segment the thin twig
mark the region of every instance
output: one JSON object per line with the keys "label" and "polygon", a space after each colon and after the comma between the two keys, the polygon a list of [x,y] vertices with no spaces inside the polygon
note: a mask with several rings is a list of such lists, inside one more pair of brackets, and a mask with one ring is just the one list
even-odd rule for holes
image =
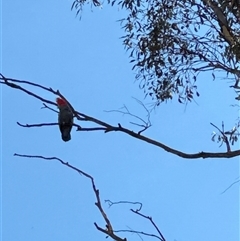
{"label": "thin twig", "polygon": [[231,152],[231,148],[227,137],[225,134],[224,129],[224,124],[222,121],[222,130],[220,130],[217,126],[212,123],[209,123],[213,126],[221,133],[223,142],[227,143],[226,144],[227,150],[229,152]]}
{"label": "thin twig", "polygon": [[125,201],[121,201],[113,202],[110,200],[105,200],[106,204],[107,202],[109,206],[110,207],[114,205],[123,204],[128,204],[139,205],[139,207],[140,208],[136,209],[136,211],[140,211],[142,209],[142,205],[143,206],[141,202],[137,202]]}
{"label": "thin twig", "polygon": [[142,123],[143,121],[143,124],[139,124],[135,122],[130,122],[130,124],[131,124],[144,128],[139,131],[138,130],[138,134],[140,134],[146,130],[150,127],[151,127],[150,117],[150,113],[149,111],[141,101],[133,97],[134,100],[138,102],[138,104],[139,104],[144,108],[147,113],[147,116],[148,120],[146,121],[140,117],[136,115],[131,113],[125,104],[122,108],[119,109],[125,109],[125,111],[120,110],[116,110],[104,111],[107,112],[115,112],[122,113],[124,115],[128,115],[133,117],[141,121]]}
{"label": "thin twig", "polygon": [[[120,232],[127,232],[132,233],[139,234],[152,237],[156,238],[162,241],[162,240],[159,236],[152,234],[141,231],[131,230],[125,229],[127,230],[114,230],[115,233]],[[141,239],[143,240],[142,237]]]}
{"label": "thin twig", "polygon": [[17,125],[18,125],[22,127],[27,127],[28,128],[35,127],[50,126],[58,125],[58,123],[47,123],[33,124],[22,124],[18,122],[17,121]]}
{"label": "thin twig", "polygon": [[240,180],[237,180],[230,185],[222,192],[219,194],[223,194],[228,190],[234,185],[239,182],[240,182]]}
{"label": "thin twig", "polygon": [[153,220],[152,217],[147,216],[139,212],[132,209],[130,209],[132,212],[144,218],[149,220],[156,230],[160,236],[160,240],[162,241],[166,241],[164,237],[159,229]]}
{"label": "thin twig", "polygon": [[50,110],[56,113],[58,113],[60,112],[48,106],[44,103],[43,102],[43,107],[41,107],[41,109],[45,109],[45,108]]}

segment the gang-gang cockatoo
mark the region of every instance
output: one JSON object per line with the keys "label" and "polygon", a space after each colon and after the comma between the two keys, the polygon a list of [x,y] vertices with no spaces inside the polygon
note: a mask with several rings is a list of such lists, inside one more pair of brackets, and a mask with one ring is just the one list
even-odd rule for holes
{"label": "gang-gang cockatoo", "polygon": [[62,136],[62,140],[65,141],[65,142],[70,140],[71,139],[71,135],[70,134],[73,124],[73,114],[71,109],[68,104],[65,100],[61,98],[57,98],[56,100],[59,110],[58,120],[59,128],[61,132]]}

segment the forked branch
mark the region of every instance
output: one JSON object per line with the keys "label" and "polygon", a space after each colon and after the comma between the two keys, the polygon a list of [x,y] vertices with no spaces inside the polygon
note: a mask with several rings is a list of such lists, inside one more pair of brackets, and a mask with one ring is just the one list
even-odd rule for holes
{"label": "forked branch", "polygon": [[[104,200],[109,204],[109,208],[110,207],[114,205],[126,204],[139,205],[141,206],[135,210],[134,209],[130,209],[131,212],[140,216],[145,219],[146,219],[151,222],[151,224],[154,228],[157,231],[158,235],[141,231],[139,231],[132,229],[118,230],[113,231],[115,232],[126,232],[138,234],[141,238],[141,235],[146,236],[153,237],[158,239],[161,241],[166,241],[166,240],[160,230],[156,224],[153,220],[152,217],[145,215],[139,211],[142,209],[142,204],[143,203],[139,202],[123,201],[113,202],[110,200]],[[142,237],[141,239],[143,240]]]}
{"label": "forked branch", "polygon": [[116,235],[113,230],[112,225],[107,215],[102,206],[100,196],[99,190],[96,187],[93,177],[87,173],[74,166],[73,166],[67,162],[64,161],[59,158],[55,157],[46,157],[38,155],[24,155],[15,153],[14,156],[28,158],[34,158],[41,159],[49,161],[57,161],[61,163],[62,165],[66,166],[71,169],[75,171],[89,179],[90,179],[92,186],[96,199],[95,205],[96,205],[102,216],[106,224],[106,228],[104,228],[104,229],[100,227],[95,223],[94,224],[97,229],[102,232],[106,234],[116,241],[127,241],[126,238],[122,238]]}

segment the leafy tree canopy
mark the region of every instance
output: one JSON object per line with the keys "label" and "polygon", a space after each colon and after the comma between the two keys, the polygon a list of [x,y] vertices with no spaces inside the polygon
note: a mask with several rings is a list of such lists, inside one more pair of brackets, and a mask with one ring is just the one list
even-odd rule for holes
{"label": "leafy tree canopy", "polygon": [[[240,1],[236,0],[217,1],[205,0],[184,0],[180,1],[156,0],[122,0],[118,1],[114,0],[108,0],[108,3],[114,6],[119,5],[122,9],[127,10],[127,16],[120,21],[125,34],[122,38],[124,46],[129,53],[132,68],[136,73],[136,78],[141,89],[143,89],[146,96],[150,96],[157,106],[162,102],[173,98],[173,96],[177,96],[179,102],[182,103],[193,100],[194,96],[199,96],[197,89],[197,80],[200,72],[211,71],[213,80],[215,79],[216,73],[223,72],[227,79],[231,78],[231,85],[237,92],[240,87],[239,82],[240,72],[239,68],[240,48]],[[84,4],[88,1],[84,0],[75,0],[71,8],[76,10],[77,15],[81,14]],[[99,6],[102,4],[97,0],[91,0],[91,4],[95,6]]]}

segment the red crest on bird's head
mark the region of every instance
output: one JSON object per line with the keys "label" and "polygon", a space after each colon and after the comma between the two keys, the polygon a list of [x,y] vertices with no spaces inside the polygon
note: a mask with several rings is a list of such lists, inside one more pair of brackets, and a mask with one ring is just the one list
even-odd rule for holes
{"label": "red crest on bird's head", "polygon": [[66,105],[67,103],[64,99],[58,98],[56,98],[57,105],[60,106]]}

